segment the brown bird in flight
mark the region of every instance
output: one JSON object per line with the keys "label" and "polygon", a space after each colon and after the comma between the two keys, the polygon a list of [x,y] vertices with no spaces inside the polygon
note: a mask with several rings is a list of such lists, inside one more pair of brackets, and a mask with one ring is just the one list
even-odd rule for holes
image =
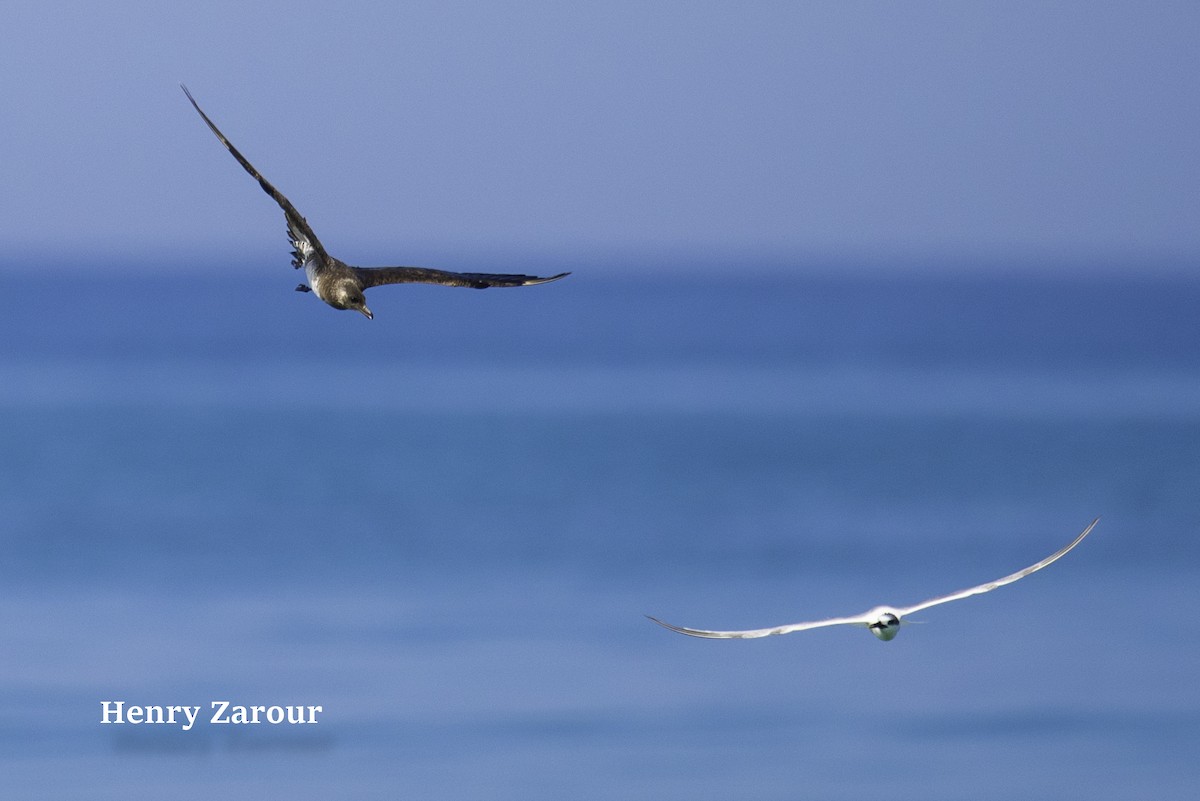
{"label": "brown bird in flight", "polygon": [[296,286],[296,291],[313,292],[323,301],[338,310],[355,310],[372,320],[373,315],[366,305],[364,293],[369,288],[386,284],[423,283],[475,288],[527,286],[555,281],[569,274],[565,272],[548,277],[517,274],[460,273],[408,266],[365,268],[349,265],[329,255],[305,219],[285,196],[260,174],[223,134],[200,107],[186,87],[181,83],[185,95],[210,129],[241,165],[277,203],[283,210],[293,251],[293,268],[304,268],[308,283]]}

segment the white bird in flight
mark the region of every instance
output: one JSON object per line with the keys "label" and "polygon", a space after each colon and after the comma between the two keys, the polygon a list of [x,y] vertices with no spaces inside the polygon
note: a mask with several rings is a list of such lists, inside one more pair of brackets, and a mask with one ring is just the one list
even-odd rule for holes
{"label": "white bird in flight", "polygon": [[865,626],[880,640],[889,641],[895,638],[905,617],[919,611],[935,606],[990,591],[1002,586],[1010,584],[1047,566],[1059,559],[1079,544],[1093,529],[1100,518],[1096,518],[1068,545],[1033,565],[999,579],[946,595],[936,597],[908,607],[878,606],[859,615],[786,625],[773,628],[727,631],[716,631],[679,627],[650,616],[649,619],[670,630],[696,637],[720,639],[746,639],[763,637],[843,624]]}

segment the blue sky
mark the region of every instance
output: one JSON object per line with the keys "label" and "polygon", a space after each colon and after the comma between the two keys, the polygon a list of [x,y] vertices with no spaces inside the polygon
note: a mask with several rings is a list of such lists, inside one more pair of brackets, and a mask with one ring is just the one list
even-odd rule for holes
{"label": "blue sky", "polygon": [[733,269],[805,269],[837,262],[906,271],[937,263],[961,271],[991,266],[1188,268],[1200,254],[1200,6],[1193,2],[1125,3],[754,2],[454,3],[209,2],[205,4],[9,2],[2,13],[6,44],[0,51],[3,238],[11,254],[0,269],[19,269],[27,258],[112,269],[131,263],[171,271],[228,259],[264,260],[264,271],[287,266],[282,216],[201,124],[177,86],[182,80],[236,145],[296,204],[334,255],[362,264],[404,263],[467,269],[532,265]]}

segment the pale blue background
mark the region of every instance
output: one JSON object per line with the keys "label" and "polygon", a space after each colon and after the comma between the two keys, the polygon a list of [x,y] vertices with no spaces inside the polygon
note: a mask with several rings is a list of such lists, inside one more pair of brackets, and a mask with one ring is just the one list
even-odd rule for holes
{"label": "pale blue background", "polygon": [[[9,5],[3,19],[0,317],[0,789],[22,798],[798,799],[1191,799],[1198,784],[1200,650],[1187,621],[1200,585],[1200,329],[1197,325],[1196,7],[1192,4],[699,4],[319,6]],[[456,268],[576,271],[552,286],[485,292],[419,287],[374,289],[371,323],[293,292],[281,214],[206,131],[175,85],[180,80],[346,260]],[[1008,589],[927,612],[891,644],[852,629],[752,642],[691,641],[652,626],[643,613],[698,627],[762,626],[922,599],[1022,567],[1063,544],[1099,513],[1096,534],[1061,563]],[[150,704],[319,703],[328,711],[318,729],[177,732],[100,726],[100,700]]]}
{"label": "pale blue background", "polygon": [[1200,249],[1200,164],[1194,139],[1200,124],[1195,46],[1200,33],[1200,11],[1194,2],[524,3],[70,3],[6,2],[0,63],[3,242],[18,254],[68,255],[86,265],[159,259],[214,268],[234,254],[278,255],[272,208],[196,119],[175,85],[182,80],[246,155],[297,204],[332,251],[353,262],[464,264],[553,262],[646,268],[671,255],[710,269],[752,269],[766,260],[789,267],[864,261],[881,268],[909,262],[1000,267],[1103,264],[1119,268],[1190,264]]}

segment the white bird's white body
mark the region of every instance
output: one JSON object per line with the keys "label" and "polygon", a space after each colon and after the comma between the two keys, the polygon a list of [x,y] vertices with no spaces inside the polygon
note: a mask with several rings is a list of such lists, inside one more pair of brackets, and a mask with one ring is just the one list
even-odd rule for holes
{"label": "white bird's white body", "polygon": [[986,592],[1014,582],[1049,565],[1077,546],[1091,531],[1098,521],[1097,517],[1071,543],[1037,563],[999,579],[942,596],[936,597],[908,607],[877,606],[859,615],[792,624],[771,628],[748,630],[718,631],[687,628],[672,625],[650,616],[651,620],[668,629],[691,636],[707,638],[740,639],[756,638],[836,625],[856,625],[865,626],[879,639],[887,641],[895,637],[905,617],[923,609]]}

